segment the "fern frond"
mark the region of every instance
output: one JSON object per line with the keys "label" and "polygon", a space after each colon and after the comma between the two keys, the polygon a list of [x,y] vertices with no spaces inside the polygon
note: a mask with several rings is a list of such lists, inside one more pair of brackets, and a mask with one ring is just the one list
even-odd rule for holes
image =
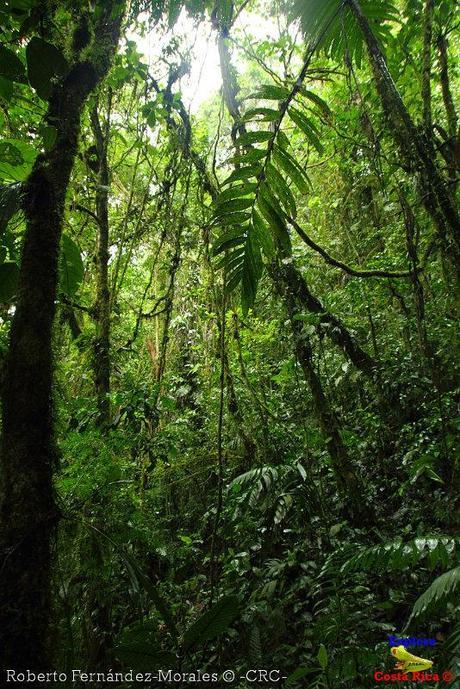
{"label": "fern frond", "polygon": [[[360,67],[363,50],[363,38],[347,5],[343,0],[294,0],[292,11],[293,18],[300,19],[303,32],[311,40],[315,40],[320,37],[319,47],[325,54],[334,59],[341,60],[346,55]],[[377,39],[384,45],[390,36],[390,24],[399,20],[398,11],[394,4],[386,0],[361,0],[360,5],[363,13],[368,20]]]}
{"label": "fern frond", "polygon": [[[432,536],[434,537],[417,538],[408,542],[404,542],[400,539],[387,543],[369,548],[362,549],[343,564],[339,570],[344,574],[362,571],[384,571],[399,570],[417,562],[426,557],[429,565],[433,568],[437,565],[444,565],[457,557],[460,539],[446,536]],[[329,567],[333,564],[330,560]]]}
{"label": "fern frond", "polygon": [[[243,122],[251,124],[254,128],[241,134],[235,142],[237,154],[230,160],[236,167],[224,182],[224,190],[216,201],[213,217],[213,224],[220,227],[221,232],[213,247],[214,256],[223,255],[216,267],[226,269],[226,282],[227,292],[231,292],[241,284],[241,299],[244,314],[254,303],[258,283],[263,271],[263,255],[267,261],[272,261],[277,245],[283,255],[290,255],[291,251],[287,219],[296,217],[297,211],[295,197],[290,188],[292,183],[303,195],[310,190],[310,181],[303,167],[299,164],[290,148],[289,140],[280,127],[287,113],[300,134],[312,148],[319,153],[324,152],[320,137],[320,126],[330,115],[330,108],[320,96],[304,88],[302,84],[306,74],[307,60],[300,76],[292,86],[263,85],[248,98],[265,101],[278,101],[277,109],[265,106],[251,107],[242,117]],[[267,122],[267,129],[261,126]]]}
{"label": "fern frond", "polygon": [[426,591],[418,598],[413,607],[408,623],[408,625],[432,612],[435,609],[443,608],[449,601],[455,598],[458,603],[458,595],[460,591],[460,566],[444,573],[435,579]]}

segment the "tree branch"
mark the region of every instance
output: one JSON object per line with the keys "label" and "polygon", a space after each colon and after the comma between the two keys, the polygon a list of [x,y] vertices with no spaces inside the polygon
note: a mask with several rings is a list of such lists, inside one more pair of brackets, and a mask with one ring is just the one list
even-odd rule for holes
{"label": "tree branch", "polygon": [[380,278],[406,278],[411,276],[411,271],[397,271],[365,270],[360,270],[353,268],[334,258],[324,249],[311,239],[297,222],[292,218],[287,218],[288,222],[292,226],[303,241],[312,249],[321,255],[324,260],[329,264],[344,271],[351,276],[363,278],[375,277]]}

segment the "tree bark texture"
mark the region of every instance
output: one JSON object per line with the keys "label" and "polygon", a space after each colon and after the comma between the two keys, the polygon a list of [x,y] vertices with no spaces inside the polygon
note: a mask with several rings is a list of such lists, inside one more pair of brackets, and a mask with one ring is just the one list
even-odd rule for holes
{"label": "tree bark texture", "polygon": [[52,382],[52,332],[58,280],[58,260],[66,193],[77,149],[82,109],[87,98],[107,72],[118,41],[121,17],[112,17],[113,2],[105,2],[101,7],[94,33],[94,44],[87,52],[91,57],[73,64],[64,78],[56,85],[50,98],[45,121],[57,129],[57,138],[52,150],[39,156],[25,185],[24,206],[26,229],[22,253],[17,305],[12,325],[3,395],[3,433],[1,449],[0,500],[0,666],[18,669],[43,669],[50,666],[50,654],[47,642],[50,618],[50,570],[53,540],[59,517],[52,480],[56,456],[53,433]]}
{"label": "tree bark texture", "polygon": [[348,3],[363,34],[377,89],[385,115],[389,123],[392,134],[399,149],[406,168],[411,172],[416,172],[418,176],[420,197],[426,211],[433,220],[439,237],[442,251],[449,257],[454,267],[457,277],[460,281],[460,219],[452,197],[435,161],[431,147],[425,133],[418,130],[413,121],[390,74],[383,53],[358,0],[348,0]]}

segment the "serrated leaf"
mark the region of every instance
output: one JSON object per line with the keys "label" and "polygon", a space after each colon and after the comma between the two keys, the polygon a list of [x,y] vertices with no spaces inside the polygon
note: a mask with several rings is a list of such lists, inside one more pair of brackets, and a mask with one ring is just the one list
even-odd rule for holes
{"label": "serrated leaf", "polygon": [[239,615],[239,601],[238,596],[230,595],[222,598],[209,610],[203,615],[185,632],[182,646],[185,651],[197,646],[201,646],[206,642],[211,640],[219,636],[226,631]]}
{"label": "serrated leaf", "polygon": [[290,94],[290,90],[286,87],[282,86],[268,85],[263,85],[253,94],[248,97],[254,99],[277,100],[283,100],[287,98]]}

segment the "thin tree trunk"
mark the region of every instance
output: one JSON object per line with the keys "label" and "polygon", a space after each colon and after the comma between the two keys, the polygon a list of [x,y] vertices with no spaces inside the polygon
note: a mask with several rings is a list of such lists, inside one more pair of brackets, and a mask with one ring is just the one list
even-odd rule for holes
{"label": "thin tree trunk", "polygon": [[458,134],[458,119],[456,111],[450,86],[449,71],[448,65],[447,40],[445,36],[441,34],[437,39],[437,43],[439,55],[440,71],[440,77],[443,99],[447,117],[448,129],[449,138],[455,139]]}
{"label": "thin tree trunk", "polygon": [[[417,331],[419,346],[425,368],[427,372],[432,378],[434,384],[440,390],[445,390],[449,385],[448,377],[431,341],[428,336],[425,318],[425,302],[423,286],[419,274],[417,270],[413,270],[411,274],[412,288],[415,311]],[[406,231],[406,241],[408,257],[413,267],[417,265],[418,261],[416,231],[416,220],[408,201],[401,190],[399,196],[401,206],[403,211]]]}
{"label": "thin tree trunk", "polygon": [[423,121],[426,135],[431,141],[432,133],[432,117],[431,94],[431,66],[432,64],[431,51],[433,32],[433,24],[434,0],[425,0],[424,11],[423,46],[422,87]]}
{"label": "thin tree trunk", "polygon": [[101,126],[97,105],[91,110],[91,122],[97,153],[98,168],[96,188],[97,240],[96,300],[94,307],[94,313],[96,325],[96,333],[93,346],[93,359],[94,381],[96,391],[98,411],[98,423],[102,426],[107,426],[110,421],[110,404],[109,400],[110,386],[110,293],[108,275],[109,251],[109,223],[108,208],[109,174],[107,154],[110,120],[110,96],[109,105],[104,131]]}
{"label": "thin tree trunk", "polygon": [[418,131],[404,103],[388,69],[383,53],[366,17],[363,13],[358,0],[348,0],[349,5],[363,34],[367,49],[377,89],[385,115],[390,126],[390,131],[401,153],[404,164],[410,172],[417,172],[419,179],[419,193],[425,209],[433,220],[441,242],[441,247],[445,255],[450,257],[456,271],[457,280],[460,280],[460,219],[451,195],[439,170],[425,135]]}
{"label": "thin tree trunk", "polygon": [[47,643],[51,604],[50,585],[51,551],[59,514],[53,491],[52,476],[56,455],[53,432],[52,387],[52,327],[54,318],[58,275],[58,260],[66,193],[77,149],[82,108],[88,96],[107,72],[111,57],[118,43],[121,16],[112,17],[113,2],[103,2],[94,34],[94,50],[88,51],[93,58],[75,64],[51,94],[45,122],[58,130],[53,150],[39,156],[25,185],[24,209],[27,226],[23,245],[17,306],[12,325],[3,397],[3,433],[1,450],[0,617],[0,666],[19,669],[43,669],[50,666],[50,655]]}

